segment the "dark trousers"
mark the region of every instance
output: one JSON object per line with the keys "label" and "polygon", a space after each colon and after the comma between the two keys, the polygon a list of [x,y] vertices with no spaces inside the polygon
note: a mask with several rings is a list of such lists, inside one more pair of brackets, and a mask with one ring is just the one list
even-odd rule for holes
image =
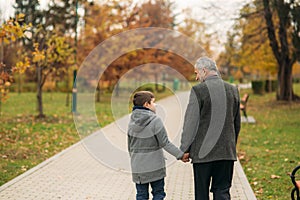
{"label": "dark trousers", "polygon": [[162,200],[164,199],[166,195],[164,191],[164,179],[161,179],[153,182],[142,184],[136,184],[137,193],[136,196],[136,200],[148,200],[149,198],[149,183],[151,186],[152,190],[153,200]]}
{"label": "dark trousers", "polygon": [[213,192],[213,200],[230,200],[230,189],[232,181],[234,161],[213,161],[215,162],[201,163],[193,163],[194,178],[195,200],[209,200],[209,187],[211,182],[211,192]]}

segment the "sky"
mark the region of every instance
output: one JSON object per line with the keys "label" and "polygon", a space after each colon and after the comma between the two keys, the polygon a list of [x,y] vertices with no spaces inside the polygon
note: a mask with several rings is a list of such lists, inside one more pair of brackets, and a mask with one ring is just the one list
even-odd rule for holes
{"label": "sky", "polygon": [[[174,2],[175,6],[175,13],[181,13],[182,10],[187,8],[191,9],[191,16],[203,22],[207,25],[208,32],[210,33],[214,32],[218,37],[221,43],[226,42],[226,34],[228,30],[230,30],[234,22],[233,20],[238,16],[238,12],[241,7],[252,0],[171,0],[169,1]],[[0,0],[0,9],[1,13],[0,14],[1,18],[8,18],[13,12],[12,6],[15,0]],[[45,7],[48,0],[40,0],[41,7]],[[140,2],[142,0],[133,0],[136,2]],[[180,20],[180,14],[179,16],[179,22]],[[219,51],[219,50],[213,49]]]}

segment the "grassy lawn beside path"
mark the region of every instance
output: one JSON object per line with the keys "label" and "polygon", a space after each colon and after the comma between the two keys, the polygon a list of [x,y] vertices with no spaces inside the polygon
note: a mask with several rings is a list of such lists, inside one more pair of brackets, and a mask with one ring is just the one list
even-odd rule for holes
{"label": "grassy lawn beside path", "polygon": [[[257,95],[253,95],[251,90],[241,90],[241,96],[246,92],[250,92],[250,97],[248,103],[248,115],[252,116],[256,119],[256,124],[242,124],[238,147],[240,160],[249,181],[258,199],[264,200],[267,199],[277,200],[290,199],[290,192],[293,187],[289,175],[294,168],[298,165],[300,165],[300,102],[279,102],[275,100],[275,93],[267,94],[261,96]],[[296,94],[300,94],[300,84],[294,86]]]}

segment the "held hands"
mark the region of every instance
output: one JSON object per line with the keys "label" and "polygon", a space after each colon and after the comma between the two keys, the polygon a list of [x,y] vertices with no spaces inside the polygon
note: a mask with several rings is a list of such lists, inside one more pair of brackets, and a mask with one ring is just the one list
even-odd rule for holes
{"label": "held hands", "polygon": [[189,154],[190,153],[184,153],[183,158],[182,156],[181,161],[183,161],[185,163],[190,161]]}

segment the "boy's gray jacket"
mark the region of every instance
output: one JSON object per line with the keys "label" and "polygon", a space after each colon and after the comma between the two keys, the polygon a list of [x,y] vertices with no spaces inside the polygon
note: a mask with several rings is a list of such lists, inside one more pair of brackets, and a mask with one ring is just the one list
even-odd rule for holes
{"label": "boy's gray jacket", "polygon": [[128,149],[131,159],[131,163],[133,182],[141,184],[146,183],[158,180],[164,178],[166,175],[165,163],[165,159],[162,148],[172,155],[179,159],[183,157],[183,152],[181,151],[168,140],[167,133],[164,126],[162,121],[155,113],[150,110],[142,109],[136,109],[132,112],[128,128]]}

